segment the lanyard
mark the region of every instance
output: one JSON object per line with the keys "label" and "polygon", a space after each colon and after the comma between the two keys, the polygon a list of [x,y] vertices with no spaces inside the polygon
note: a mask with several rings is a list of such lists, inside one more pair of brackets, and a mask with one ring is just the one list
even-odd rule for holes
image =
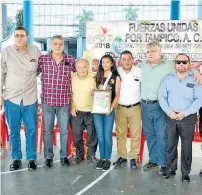
{"label": "lanyard", "polygon": [[103,90],[105,90],[110,79],[112,75],[112,72],[110,72],[103,86]]}

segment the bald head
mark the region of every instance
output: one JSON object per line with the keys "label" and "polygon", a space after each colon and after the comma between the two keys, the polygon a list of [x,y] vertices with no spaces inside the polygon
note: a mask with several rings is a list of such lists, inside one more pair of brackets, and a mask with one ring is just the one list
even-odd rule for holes
{"label": "bald head", "polygon": [[76,62],[76,67],[78,63],[79,64],[87,64],[88,67],[89,65],[89,64],[88,60],[87,60],[83,58],[79,58]]}
{"label": "bald head", "polygon": [[76,63],[76,68],[78,77],[83,78],[85,78],[88,74],[89,65],[88,60],[81,58],[77,60]]}

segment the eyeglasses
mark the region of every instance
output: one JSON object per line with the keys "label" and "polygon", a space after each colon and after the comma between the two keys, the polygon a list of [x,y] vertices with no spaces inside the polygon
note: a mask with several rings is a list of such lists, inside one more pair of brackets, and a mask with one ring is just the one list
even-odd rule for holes
{"label": "eyeglasses", "polygon": [[14,37],[17,38],[23,38],[27,36],[22,34],[18,35],[20,34],[15,34]]}
{"label": "eyeglasses", "polygon": [[184,65],[188,64],[190,62],[185,60],[184,61],[176,60],[175,63],[177,64],[181,64],[182,63]]}

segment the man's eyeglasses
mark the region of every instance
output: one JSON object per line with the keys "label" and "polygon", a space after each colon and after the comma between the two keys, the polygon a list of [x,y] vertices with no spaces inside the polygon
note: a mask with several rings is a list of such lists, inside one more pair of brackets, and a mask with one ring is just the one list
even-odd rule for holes
{"label": "man's eyeglasses", "polygon": [[184,65],[188,64],[190,62],[186,60],[183,61],[177,60],[174,62],[177,64],[181,64],[182,63]]}
{"label": "man's eyeglasses", "polygon": [[22,34],[18,35],[20,34],[15,34],[14,37],[17,38],[23,38],[27,36]]}

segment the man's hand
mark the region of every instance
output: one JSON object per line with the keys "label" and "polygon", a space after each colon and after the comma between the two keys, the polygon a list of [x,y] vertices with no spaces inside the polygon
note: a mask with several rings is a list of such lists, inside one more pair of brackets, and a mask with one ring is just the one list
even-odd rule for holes
{"label": "man's hand", "polygon": [[76,117],[78,112],[75,108],[71,108],[71,111],[70,112],[73,117]]}
{"label": "man's hand", "polygon": [[185,116],[183,111],[182,111],[177,114],[175,115],[177,116],[176,120],[180,120],[179,121],[183,119]]}
{"label": "man's hand", "polygon": [[197,71],[194,73],[194,77],[198,84],[201,85],[202,85],[202,75],[198,72]]}
{"label": "man's hand", "polygon": [[170,113],[169,117],[174,120],[177,118],[176,114],[177,113],[173,112],[171,113]]}
{"label": "man's hand", "polygon": [[2,109],[4,101],[3,96],[0,96],[0,109]]}

